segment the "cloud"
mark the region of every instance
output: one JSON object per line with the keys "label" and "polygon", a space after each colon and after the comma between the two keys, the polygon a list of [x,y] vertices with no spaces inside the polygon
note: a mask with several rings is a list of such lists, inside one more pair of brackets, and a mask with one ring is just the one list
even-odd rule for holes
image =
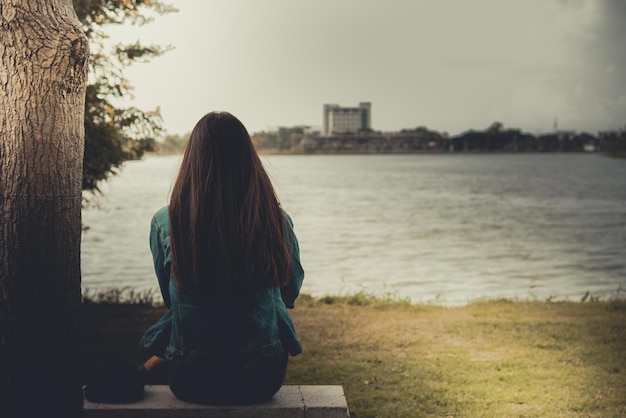
{"label": "cloud", "polygon": [[623,46],[626,35],[626,0],[561,0],[558,19],[563,29],[566,67],[555,84],[556,88],[562,96],[562,107],[558,116],[561,127],[568,128],[594,130],[615,129],[625,126],[626,121],[626,51]]}

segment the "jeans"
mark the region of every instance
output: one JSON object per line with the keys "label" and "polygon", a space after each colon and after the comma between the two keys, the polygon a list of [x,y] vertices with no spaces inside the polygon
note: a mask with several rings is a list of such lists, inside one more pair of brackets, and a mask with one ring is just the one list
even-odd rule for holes
{"label": "jeans", "polygon": [[270,399],[280,388],[285,376],[288,360],[288,352],[278,355],[261,359],[254,363],[237,367],[227,364],[200,366],[171,363],[169,371],[169,384],[171,390],[177,398],[187,402],[204,404],[225,405],[229,404],[235,405],[262,403]]}

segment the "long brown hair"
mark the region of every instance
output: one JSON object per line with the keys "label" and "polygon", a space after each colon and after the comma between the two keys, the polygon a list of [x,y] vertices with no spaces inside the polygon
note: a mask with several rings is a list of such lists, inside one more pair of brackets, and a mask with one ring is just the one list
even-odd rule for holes
{"label": "long brown hair", "polygon": [[179,289],[188,290],[201,288],[220,289],[225,292],[240,289],[257,289],[288,284],[290,270],[290,254],[286,245],[285,228],[285,218],[270,180],[255,150],[246,128],[236,117],[226,112],[213,112],[204,116],[194,127],[185,150],[178,176],[172,190],[169,208],[173,274]]}

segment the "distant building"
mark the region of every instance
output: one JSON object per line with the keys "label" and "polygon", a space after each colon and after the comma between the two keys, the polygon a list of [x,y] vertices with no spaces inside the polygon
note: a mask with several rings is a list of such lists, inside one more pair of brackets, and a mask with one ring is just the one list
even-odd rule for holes
{"label": "distant building", "polygon": [[371,102],[361,102],[358,107],[342,107],[336,104],[323,104],[323,134],[328,135],[342,133],[355,133],[364,130],[371,130]]}

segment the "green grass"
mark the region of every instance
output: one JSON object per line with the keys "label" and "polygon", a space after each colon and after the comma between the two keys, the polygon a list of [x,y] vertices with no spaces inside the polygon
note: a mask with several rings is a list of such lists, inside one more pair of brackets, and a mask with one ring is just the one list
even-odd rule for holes
{"label": "green grass", "polygon": [[[343,384],[352,417],[585,417],[626,417],[626,302],[622,300],[573,303],[491,301],[476,303],[463,307],[447,308],[429,305],[413,305],[405,301],[372,298],[362,295],[316,299],[306,296],[300,298],[292,315],[304,347],[304,353],[291,359],[286,384]],[[163,309],[145,305],[85,303],[83,316],[85,327],[82,359],[85,376],[97,369],[100,361],[109,355],[120,356],[138,364],[147,356],[136,347],[142,332],[163,313]]]}

